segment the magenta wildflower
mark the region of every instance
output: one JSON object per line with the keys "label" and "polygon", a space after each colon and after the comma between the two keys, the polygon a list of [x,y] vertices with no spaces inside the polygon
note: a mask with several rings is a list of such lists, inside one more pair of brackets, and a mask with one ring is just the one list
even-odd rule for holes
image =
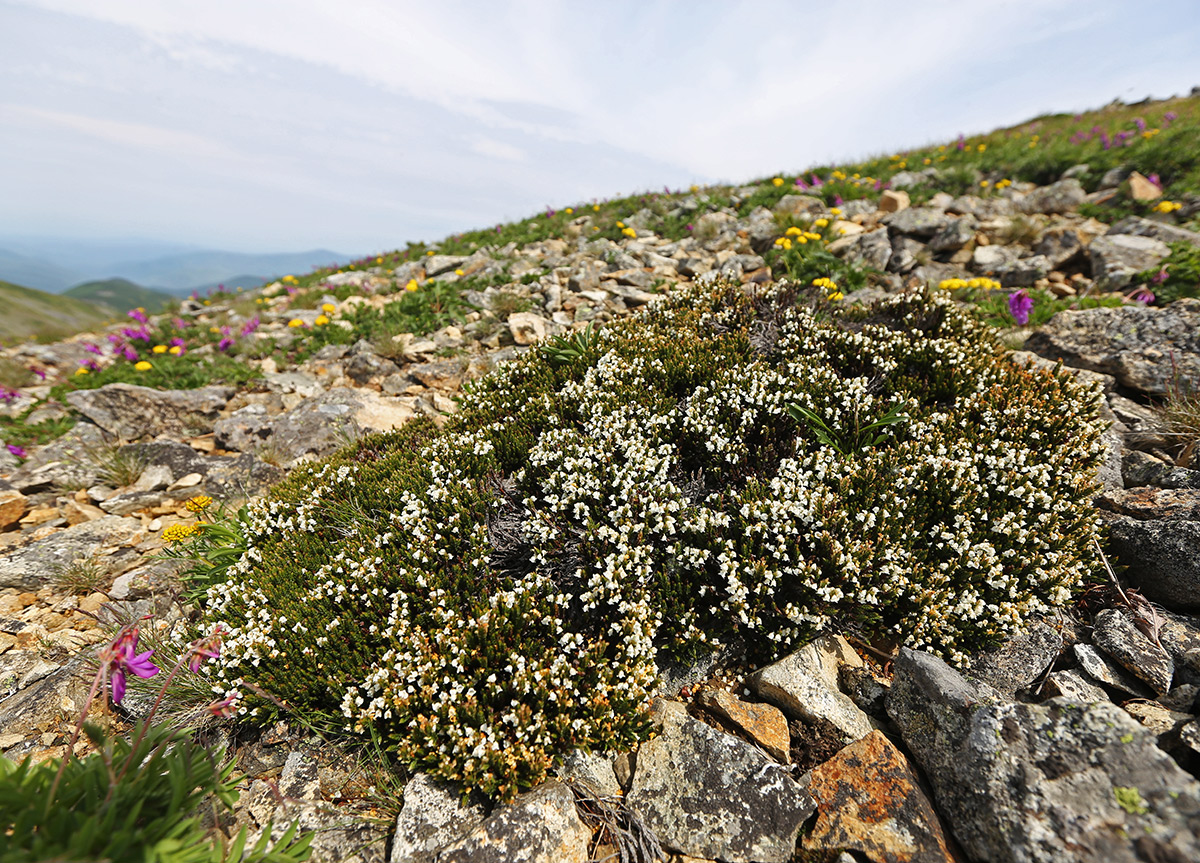
{"label": "magenta wildflower", "polygon": [[1150,280],[1151,284],[1159,285],[1166,281],[1169,275],[1167,264],[1160,268],[1160,271],[1153,276]]}
{"label": "magenta wildflower", "polygon": [[86,368],[90,371],[97,371],[99,368],[99,364],[95,359],[87,358],[81,365],[81,367]]}
{"label": "magenta wildflower", "polygon": [[1143,287],[1135,291],[1129,298],[1133,301],[1148,305],[1154,302],[1156,298],[1154,293],[1147,288]]}
{"label": "magenta wildflower", "polygon": [[237,699],[236,695],[230,695],[223,699],[208,704],[205,708],[210,715],[219,718],[231,718],[236,712],[235,706]]}
{"label": "magenta wildflower", "polygon": [[1137,127],[1139,131],[1146,131],[1146,123],[1144,119],[1139,117],[1134,118],[1134,122]]}
{"label": "magenta wildflower", "polygon": [[[82,346],[84,351],[98,355],[101,355],[101,348],[97,345],[86,341]],[[108,339],[113,340],[114,336],[110,335]]]}
{"label": "magenta wildflower", "polygon": [[228,336],[224,336],[217,344],[217,349],[222,352],[227,351],[234,343],[234,339]]}
{"label": "magenta wildflower", "polygon": [[1162,184],[1160,178],[1156,173],[1151,173],[1147,178],[1149,181],[1161,190],[1162,188]]}
{"label": "magenta wildflower", "polygon": [[147,324],[148,319],[144,309],[139,307],[128,311],[127,316],[142,324]]}
{"label": "magenta wildflower", "polygon": [[10,403],[19,397],[19,392],[6,386],[0,386],[0,400],[7,404]]}
{"label": "magenta wildflower", "polygon": [[120,352],[124,357],[127,360],[131,362],[136,362],[139,358],[138,352],[132,346],[124,345]]}
{"label": "magenta wildflower", "polygon": [[688,223],[685,228],[689,233],[694,231],[694,227],[692,223]]}
{"label": "magenta wildflower", "polygon": [[27,451],[23,448],[14,444],[8,444],[6,447],[9,452],[14,456],[18,458],[27,458]]}
{"label": "magenta wildflower", "polygon": [[187,327],[187,323],[181,318],[175,317],[172,322],[173,327],[178,330],[182,330]]}
{"label": "magenta wildflower", "polygon": [[834,199],[834,205],[840,207],[844,204],[844,201],[840,195],[835,194]]}
{"label": "magenta wildflower", "polygon": [[194,673],[198,672],[205,660],[219,657],[221,651],[223,630],[219,624],[211,634],[192,643],[187,661],[188,668]]}
{"label": "magenta wildflower", "polygon": [[808,184],[804,180],[804,179],[798,176],[795,180],[795,186],[803,190],[806,190],[810,188]]}
{"label": "magenta wildflower", "polygon": [[139,635],[138,628],[134,626],[123,629],[111,644],[100,650],[101,661],[107,665],[111,678],[111,692],[113,702],[119,704],[126,691],[126,674],[131,673],[142,678],[148,678],[157,674],[160,670],[150,659],[154,651],[150,650],[137,654],[137,646]]}
{"label": "magenta wildflower", "polygon": [[1019,325],[1023,326],[1027,324],[1029,320],[1029,316],[1034,306],[1034,301],[1023,288],[1012,293],[1009,298],[1008,303],[1009,309],[1014,319]]}
{"label": "magenta wildflower", "polygon": [[1174,111],[1169,111],[1164,114],[1163,121],[1164,119],[1164,124],[1168,124],[1172,122],[1177,119],[1178,115]]}
{"label": "magenta wildflower", "polygon": [[823,182],[819,176],[814,173],[811,176],[811,183],[812,187],[817,188],[823,185]]}
{"label": "magenta wildflower", "polygon": [[964,135],[960,133],[957,140],[956,145],[956,149],[959,151],[963,151],[965,148],[965,139]]}
{"label": "magenta wildflower", "polygon": [[170,340],[169,345],[172,347],[179,347],[178,355],[181,356],[186,352],[186,345],[185,340],[179,337],[175,337]]}
{"label": "magenta wildflower", "polygon": [[38,377],[42,381],[46,381],[47,374],[44,370],[36,367],[31,367],[30,371]]}

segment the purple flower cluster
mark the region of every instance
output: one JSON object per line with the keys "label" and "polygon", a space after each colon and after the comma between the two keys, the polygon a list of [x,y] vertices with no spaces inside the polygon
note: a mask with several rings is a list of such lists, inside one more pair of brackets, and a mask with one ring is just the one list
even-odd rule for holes
{"label": "purple flower cluster", "polygon": [[1008,301],[1009,310],[1016,323],[1022,326],[1028,324],[1030,314],[1034,306],[1034,301],[1023,288],[1011,294]]}

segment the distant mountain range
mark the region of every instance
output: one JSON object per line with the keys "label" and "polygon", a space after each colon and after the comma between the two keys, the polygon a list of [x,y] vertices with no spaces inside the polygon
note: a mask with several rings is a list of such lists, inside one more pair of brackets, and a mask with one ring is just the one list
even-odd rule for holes
{"label": "distant mountain range", "polygon": [[58,339],[97,327],[116,316],[110,308],[75,298],[53,295],[0,280],[0,305],[5,311],[0,317],[0,341],[11,342],[35,339],[45,341]]}
{"label": "distant mountain range", "polygon": [[302,274],[317,267],[350,261],[354,256],[323,249],[291,253],[254,254],[233,252],[151,241],[83,241],[58,238],[37,238],[0,236],[0,279],[52,293],[62,293],[72,286],[120,278],[149,289],[184,297],[195,289],[203,293],[221,283],[229,287],[257,287],[265,281],[291,273]]}
{"label": "distant mountain range", "polygon": [[159,312],[170,302],[177,300],[175,296],[161,291],[145,288],[125,279],[115,278],[106,280],[88,282],[76,286],[62,292],[61,296],[75,298],[111,309],[114,313],[119,314],[141,306],[151,313]]}

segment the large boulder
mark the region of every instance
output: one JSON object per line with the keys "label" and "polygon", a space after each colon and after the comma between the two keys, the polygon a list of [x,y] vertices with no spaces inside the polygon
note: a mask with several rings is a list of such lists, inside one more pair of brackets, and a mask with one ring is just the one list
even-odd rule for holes
{"label": "large boulder", "polygon": [[1127,566],[1129,579],[1151,599],[1178,610],[1194,610],[1200,608],[1200,490],[1144,487],[1104,493],[1097,501],[1109,529],[1111,547],[1121,563]]}
{"label": "large boulder", "polygon": [[640,747],[628,805],[639,814],[664,847],[690,856],[740,863],[782,863],[792,857],[800,827],[816,808],[813,802],[790,775],[787,768],[772,761],[750,745],[687,716],[680,705],[664,705],[660,711],[663,732]]}
{"label": "large boulder", "polygon": [[485,820],[463,837],[438,852],[432,859],[437,863],[508,863],[513,860],[528,863],[586,863],[591,832],[578,817],[573,792],[564,785],[552,781],[518,797],[510,804],[499,807]]}
{"label": "large boulder", "polygon": [[1087,193],[1078,179],[1068,178],[1030,192],[1018,201],[1017,205],[1023,213],[1063,214],[1074,211],[1085,201]]}
{"label": "large boulder", "polygon": [[211,386],[189,390],[162,390],[122,383],[113,383],[93,390],[78,390],[67,395],[67,402],[102,429],[126,441],[161,435],[204,434],[212,430],[220,412],[234,395],[234,388],[226,386]]}
{"label": "large boulder", "polygon": [[1200,378],[1200,299],[1183,299],[1162,308],[1131,306],[1061,312],[1028,339],[1024,348],[1052,360],[1062,360],[1066,365],[1112,375],[1121,385],[1148,395],[1164,396],[1171,392],[1175,382]]}
{"label": "large boulder", "polygon": [[1155,735],[1112,702],[1084,704],[1060,697],[1038,705],[1008,702],[985,685],[972,683],[934,656],[905,649],[899,654],[887,707],[911,752],[923,768],[947,823],[970,859],[990,861],[1104,861],[1200,860],[1197,814],[1200,810],[1200,785],[1156,745]]}
{"label": "large boulder", "polygon": [[1200,247],[1200,233],[1162,222],[1137,216],[1129,216],[1113,224],[1106,233],[1110,235],[1124,234],[1151,238],[1166,243],[1184,241],[1196,247]]}
{"label": "large boulder", "polygon": [[1132,284],[1137,273],[1157,265],[1170,254],[1170,249],[1162,241],[1148,237],[1129,234],[1110,234],[1094,239],[1088,248],[1093,279],[1100,291],[1113,291],[1122,289]]}
{"label": "large boulder", "polygon": [[105,554],[136,541],[141,536],[141,525],[138,520],[108,515],[72,526],[16,550],[0,559],[0,588],[13,588],[25,591],[35,591],[51,583],[75,560],[88,560]]}

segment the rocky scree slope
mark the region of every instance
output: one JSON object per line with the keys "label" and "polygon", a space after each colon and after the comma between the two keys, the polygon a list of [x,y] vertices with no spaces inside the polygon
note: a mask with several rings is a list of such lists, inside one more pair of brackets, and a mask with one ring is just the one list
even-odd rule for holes
{"label": "rocky scree slope", "polygon": [[[1183,300],[1164,307],[1125,301],[1174,253],[1166,242],[1196,244],[1175,212],[1108,225],[1076,214],[1087,193],[1072,178],[1041,187],[1014,185],[986,196],[932,194],[921,208],[883,189],[877,199],[840,207],[812,194],[780,194],[770,210],[716,212],[697,220],[700,236],[672,240],[624,219],[617,239],[586,240],[586,215],[569,220],[580,235],[320,275],[261,295],[195,301],[181,307],[182,333],[216,328],[209,355],[223,357],[219,336],[255,367],[258,384],[164,390],[114,383],[65,395],[23,386],[8,404],[25,428],[83,417],[64,435],[12,464],[4,505],[3,739],[7,756],[64,754],[64,725],[80,699],[86,646],[103,639],[116,613],[185,628],[196,607],[179,601],[176,565],[153,557],[171,526],[195,521],[183,503],[201,493],[232,501],[255,495],[291,471],[292,492],[313,487],[305,477],[436,440],[463,383],[546,335],[563,335],[558,352],[506,366],[491,386],[520,374],[599,362],[610,337],[574,333],[577,324],[618,320],[670,283],[741,283],[749,296],[816,261],[827,268],[800,286],[817,310],[893,295],[898,303],[947,302],[905,292],[914,282],[979,301],[998,295],[982,278],[1034,289],[1040,305],[1088,291],[1112,306],[1063,312],[1031,334],[1028,348],[1076,369],[1078,377],[1103,391],[1102,489],[1087,506],[1108,525],[1126,589],[1086,593],[1084,605],[1051,611],[956,670],[931,654],[892,645],[851,613],[829,615],[854,642],[831,632],[758,668],[744,636],[721,639],[741,649],[714,661],[645,669],[660,698],[646,720],[658,731],[637,746],[614,731],[616,751],[544,763],[560,777],[506,803],[461,798],[453,785],[419,770],[408,778],[394,825],[380,826],[355,816],[365,780],[301,729],[305,714],[282,715],[264,730],[232,737],[249,779],[238,817],[260,827],[272,816],[319,827],[318,857],[398,860],[602,859],[607,852],[717,860],[786,860],[798,853],[859,859],[1190,859],[1197,855],[1197,478],[1147,403],[1199,371],[1198,302]],[[462,285],[473,308],[452,324],[347,343],[372,312]],[[712,413],[738,428],[749,404],[805,439],[817,458],[862,428],[800,404],[830,424],[827,444],[762,383]],[[20,363],[34,362],[52,380],[106,374],[103,366],[76,377],[100,335],[9,353]],[[1046,363],[1037,354],[1017,354],[1015,397],[1062,376],[1017,370]],[[902,441],[907,420],[874,430],[863,456],[883,456]],[[581,550],[556,541],[561,523],[537,539],[546,557],[570,558]],[[330,506],[322,530],[353,526],[353,508]],[[769,326],[750,331],[748,356],[778,342]],[[350,437],[403,425],[398,436],[366,438],[325,464]],[[584,454],[545,446],[539,471]],[[679,618],[680,648],[708,628]],[[152,372],[187,358],[145,351]],[[679,489],[689,504],[709,493],[705,480]],[[870,287],[833,298],[871,266]],[[965,240],[958,248],[933,248],[940,233]],[[175,325],[169,317],[147,321],[148,336]],[[779,187],[731,191],[730,202]],[[532,549],[508,548],[510,568]],[[571,410],[588,417],[588,389]]]}

